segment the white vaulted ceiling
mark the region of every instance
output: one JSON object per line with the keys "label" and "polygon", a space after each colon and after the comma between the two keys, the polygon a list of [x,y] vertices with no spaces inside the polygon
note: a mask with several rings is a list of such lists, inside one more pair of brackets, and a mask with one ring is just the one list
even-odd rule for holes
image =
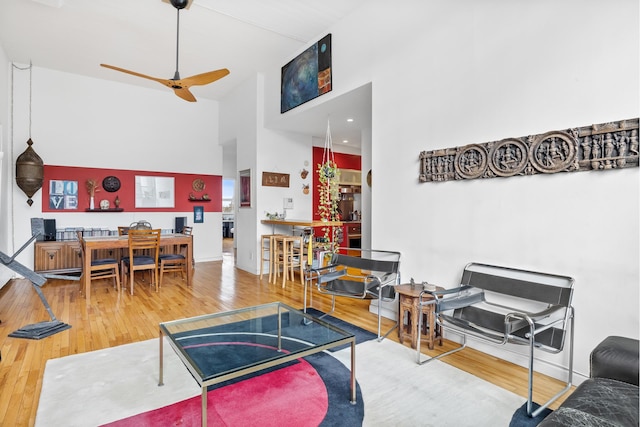
{"label": "white vaulted ceiling", "polygon": [[[100,67],[101,62],[163,79],[172,78],[175,70],[176,28],[176,9],[162,0],[1,0],[0,5],[0,41],[10,61],[19,64],[31,63],[35,66],[167,91],[167,96],[175,96],[163,86],[155,82]],[[229,75],[209,85],[193,87],[192,91],[198,99],[220,99],[256,73],[282,66],[297,53],[326,34],[330,27],[363,4],[366,0],[214,0],[194,0],[189,8],[180,12],[180,43],[179,70],[182,78],[221,68],[229,68]]]}

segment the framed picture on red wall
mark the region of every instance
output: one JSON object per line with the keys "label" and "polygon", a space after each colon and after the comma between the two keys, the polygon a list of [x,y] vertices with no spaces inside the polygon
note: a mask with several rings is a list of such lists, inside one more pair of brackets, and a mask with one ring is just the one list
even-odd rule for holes
{"label": "framed picture on red wall", "polygon": [[78,181],[64,180],[50,180],[49,185],[49,208],[53,210],[60,210],[71,209],[76,210],[78,207]]}
{"label": "framed picture on red wall", "polygon": [[194,223],[204,223],[204,207],[202,206],[194,206],[193,210],[194,212]]}

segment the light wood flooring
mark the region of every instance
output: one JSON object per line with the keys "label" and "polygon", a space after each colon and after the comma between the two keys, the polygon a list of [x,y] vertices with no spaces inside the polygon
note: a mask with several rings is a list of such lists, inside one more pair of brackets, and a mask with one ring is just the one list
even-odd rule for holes
{"label": "light wood flooring", "polygon": [[[159,337],[157,325],[161,322],[264,303],[278,301],[301,308],[303,304],[301,282],[288,282],[284,289],[279,285],[268,284],[266,276],[261,280],[256,276],[235,268],[232,249],[225,245],[223,261],[196,264],[193,287],[187,288],[179,275],[167,277],[158,294],[146,283],[138,281],[132,297],[128,292],[117,293],[109,279],[94,282],[90,304],[80,293],[78,282],[51,279],[42,289],[57,319],[73,327],[41,340],[10,338],[8,334],[24,326],[51,319],[29,281],[13,280],[0,290],[0,349],[2,359],[0,363],[0,426],[30,426],[34,425],[46,360]],[[525,369],[468,348],[442,360],[525,397],[527,392],[527,373]],[[371,331],[377,331],[377,317],[368,311],[368,301],[343,298],[338,301],[335,316]],[[543,375],[536,375],[536,401],[544,401],[562,388],[559,382]],[[330,299],[314,294],[313,306],[320,310],[329,311]],[[445,340],[445,345],[431,352],[424,348],[424,353],[433,354],[454,346]],[[384,318],[384,326],[390,327],[394,322]],[[394,331],[389,337],[397,342],[397,335]]]}

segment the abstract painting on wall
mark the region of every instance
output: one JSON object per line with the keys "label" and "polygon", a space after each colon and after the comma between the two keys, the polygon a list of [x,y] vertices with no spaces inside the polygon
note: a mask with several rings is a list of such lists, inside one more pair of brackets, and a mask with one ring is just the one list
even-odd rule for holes
{"label": "abstract painting on wall", "polygon": [[331,41],[331,34],[328,34],[284,66],[281,71],[281,114],[332,90]]}

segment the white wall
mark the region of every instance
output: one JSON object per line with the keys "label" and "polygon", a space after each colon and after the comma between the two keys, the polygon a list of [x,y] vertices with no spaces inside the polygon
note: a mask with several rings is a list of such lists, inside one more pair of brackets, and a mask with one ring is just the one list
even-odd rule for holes
{"label": "white wall", "polygon": [[[250,208],[237,208],[234,237],[237,245],[236,260],[237,267],[254,274],[258,274],[260,264],[258,248],[261,234],[272,234],[272,227],[261,224],[261,220],[266,219],[266,212],[283,214],[283,201],[285,197],[293,199],[294,208],[287,211],[286,216],[291,219],[306,219],[312,216],[312,204],[311,193],[305,196],[302,192],[302,183],[311,183],[310,175],[303,181],[299,173],[305,166],[309,171],[312,166],[312,138],[308,136],[287,132],[269,130],[264,127],[264,76],[258,75],[256,79],[251,79],[245,83],[221,103],[221,142],[235,141],[237,149],[237,171],[251,169],[252,177],[252,204]],[[261,186],[262,172],[290,173],[290,187],[265,187]],[[280,232],[290,232],[290,230],[276,230]]]}
{"label": "white wall", "polygon": [[[245,82],[229,96],[221,102],[220,117],[220,139],[224,145],[235,141],[236,147],[236,158],[235,173],[237,185],[235,186],[236,200],[239,200],[240,185],[238,175],[239,171],[250,170],[252,174],[252,183],[251,194],[255,199],[256,138],[258,90],[258,77]],[[234,237],[237,253],[235,260],[237,267],[248,271],[254,271],[257,233],[255,201],[251,207],[239,208],[239,201],[236,208],[234,227]]]}
{"label": "white wall", "polygon": [[[451,287],[457,283],[463,266],[471,260],[568,275],[575,277],[576,336],[575,371],[588,376],[588,352],[607,335],[639,336],[638,169],[570,173],[442,183],[418,183],[420,151],[458,146],[637,117],[639,113],[639,12],[636,0],[492,1],[413,1],[391,2],[375,0],[367,3],[332,29],[333,91],[311,103],[324,101],[372,81],[372,165],[374,180],[371,195],[372,247],[402,251],[402,275]],[[267,123],[278,120],[279,69],[267,74]],[[542,355],[535,369],[558,376],[567,363],[568,351],[556,356]],[[496,349],[473,342],[474,346],[520,363],[524,360],[509,347]]]}
{"label": "white wall", "polygon": [[[157,90],[148,89],[34,67],[32,83],[32,118],[31,133],[35,149],[46,164],[56,165],[222,175],[222,150],[218,143],[218,102],[201,100],[195,103],[183,101],[161,85]],[[115,228],[119,225],[127,225],[136,220],[147,219],[157,228],[173,228],[175,216],[187,216],[190,225],[193,221],[193,212],[143,213],[130,212],[102,214],[86,213],[42,213],[41,191],[35,193],[33,206],[28,207],[24,193],[12,182],[14,197],[13,212],[16,250],[30,237],[30,217],[56,218],[57,228],[77,226]],[[206,213],[204,224],[193,224],[195,261],[217,260],[222,259],[221,213]],[[18,155],[27,147],[25,143],[29,137],[29,71],[15,72],[14,85],[14,105],[15,137],[13,166]],[[28,250],[17,259],[28,266],[33,265],[33,250]]]}
{"label": "white wall", "polygon": [[[13,251],[11,243],[12,239],[10,215],[10,193],[12,172],[9,139],[10,133],[9,112],[11,100],[10,97],[10,77],[11,66],[1,45],[0,46],[0,81],[5,83],[0,85],[0,125],[0,250],[8,255],[13,255]],[[0,267],[0,286],[5,283],[13,276],[13,272],[5,268]]]}

